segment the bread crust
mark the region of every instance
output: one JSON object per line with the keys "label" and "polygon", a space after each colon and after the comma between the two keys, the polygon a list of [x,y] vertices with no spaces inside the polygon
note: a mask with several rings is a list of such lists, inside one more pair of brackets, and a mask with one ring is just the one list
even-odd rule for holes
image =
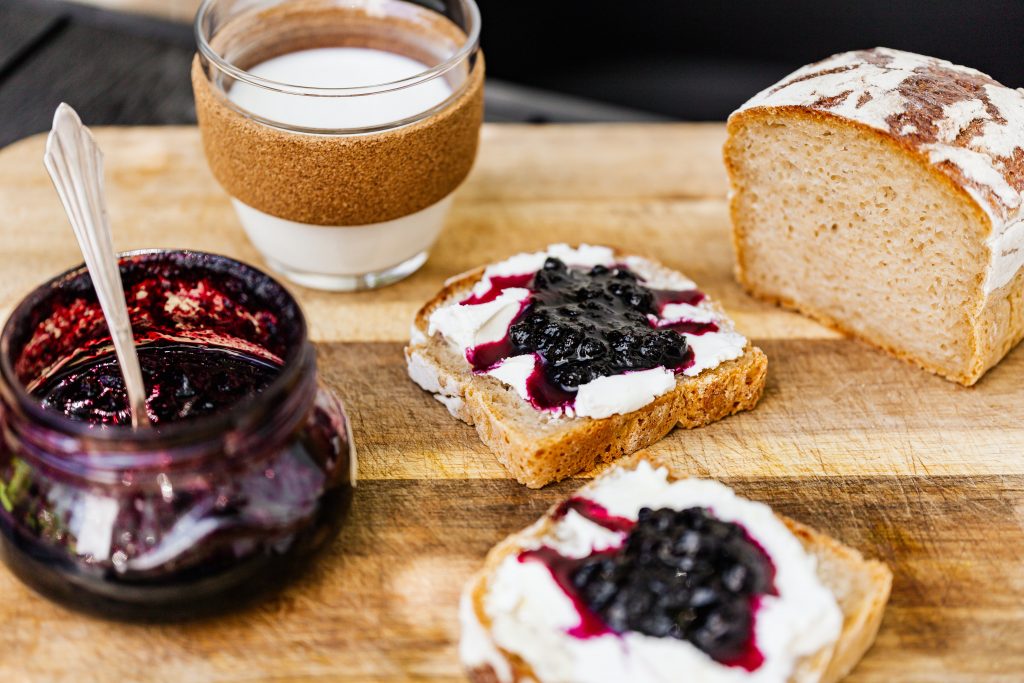
{"label": "bread crust", "polygon": [[[850,673],[874,642],[891,592],[892,574],[886,565],[875,560],[865,559],[860,552],[830,537],[788,517],[777,515],[811,555],[816,558],[818,575],[822,582],[835,596],[843,615],[843,626],[835,644],[801,660],[790,679],[792,683],[816,679],[820,683],[835,683]],[[505,539],[489,552],[482,570],[472,576],[465,590],[471,595],[474,614],[483,628],[489,631],[490,625],[483,608],[483,600],[487,590],[487,581],[504,559],[522,550],[526,541],[544,535],[551,527],[557,504],[549,509],[535,524]],[[533,681],[543,683],[526,663],[513,654],[494,646],[512,671],[514,683]],[[684,478],[686,473],[679,473],[662,460],[643,451],[639,451],[618,465],[624,468],[635,468],[640,461],[646,460],[656,467],[666,467],[669,471],[669,482]],[[503,683],[491,666],[480,666],[466,672],[470,679],[475,683]]]}
{"label": "bread crust", "polygon": [[[404,351],[412,378],[448,406],[452,415],[476,427],[480,439],[494,452],[500,463],[521,483],[534,489],[615,460],[657,442],[676,426],[695,429],[740,411],[752,409],[762,396],[767,376],[767,358],[760,349],[748,343],[743,356],[691,377],[678,376],[675,388],[637,411],[605,418],[551,418],[535,410],[496,378],[472,373],[463,359],[440,338],[427,336],[429,314],[450,300],[465,295],[482,276],[485,268],[478,268],[450,279],[439,292],[416,313],[414,327],[422,339],[414,339]],[[427,372],[430,377],[416,377]]]}
{"label": "bread crust", "polygon": [[966,325],[972,332],[969,342],[970,353],[958,368],[944,367],[930,363],[904,350],[851,329],[825,312],[761,288],[748,274],[744,246],[747,237],[746,228],[739,216],[742,187],[739,186],[737,165],[730,147],[739,130],[752,121],[783,117],[801,118],[827,122],[831,125],[851,129],[886,146],[893,152],[904,156],[927,169],[931,177],[966,206],[974,217],[978,230],[973,238],[984,242],[992,231],[992,219],[966,188],[949,175],[936,169],[924,152],[908,140],[851,119],[825,111],[796,105],[767,106],[762,105],[739,111],[730,116],[727,126],[728,137],[723,149],[725,165],[733,189],[729,204],[732,227],[732,241],[736,257],[735,274],[738,281],[752,296],[773,304],[796,311],[846,335],[851,336],[932,373],[967,386],[973,385],[1011,349],[1024,338],[1024,312],[1020,307],[1024,293],[1024,270],[1020,271],[1010,282],[986,295],[980,279],[974,286],[970,296],[972,303],[963,313]]}

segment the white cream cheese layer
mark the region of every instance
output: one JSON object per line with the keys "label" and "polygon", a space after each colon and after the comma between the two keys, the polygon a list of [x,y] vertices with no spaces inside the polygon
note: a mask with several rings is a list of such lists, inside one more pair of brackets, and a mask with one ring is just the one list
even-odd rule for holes
{"label": "white cream cheese layer", "polygon": [[[496,299],[485,303],[464,305],[454,301],[434,311],[430,316],[428,334],[439,333],[465,357],[467,352],[478,345],[501,340],[529,294],[525,288],[513,287],[502,291]],[[675,375],[670,369],[659,368],[599,378],[580,386],[574,405],[559,412],[567,417],[587,417],[597,419],[638,410],[675,387]],[[687,376],[695,376],[724,362],[742,357],[747,340],[734,330],[731,321],[720,316],[706,299],[695,306],[684,304],[668,304],[651,324],[664,325],[683,320],[699,323],[715,322],[719,329],[702,335],[684,334],[694,355],[694,363],[681,373]],[[556,257],[568,265],[589,268],[597,265],[614,266],[617,261],[613,250],[604,246],[554,244],[545,251],[519,254],[487,267],[481,279],[472,290],[473,295],[481,295],[490,290],[492,278],[531,274],[541,270],[547,257]],[[527,354],[507,358],[485,372],[513,389],[525,400],[531,399],[526,382],[536,369],[536,355]],[[625,259],[625,265],[643,278],[647,286],[660,289],[685,290],[697,288],[694,282],[677,273],[657,268],[648,260],[632,256]]]}
{"label": "white cream cheese layer", "polygon": [[451,343],[466,351],[482,344],[498,341],[504,337],[513,320],[520,311],[522,302],[531,295],[528,289],[520,288],[509,288],[501,292],[493,301],[471,305],[450,305],[439,308],[431,314],[429,321],[428,334],[432,335],[439,332]]}
{"label": "white cream cheese layer", "polygon": [[[493,573],[481,606],[491,628],[488,639],[473,611],[463,613],[463,630],[474,638],[464,637],[461,652],[464,664],[472,668],[500,660],[495,646],[521,657],[543,681],[574,683],[675,683],[682,680],[709,683],[786,683],[801,658],[835,645],[844,619],[835,599],[817,577],[815,561],[767,506],[740,498],[726,487],[713,481],[691,479],[668,482],[666,469],[655,469],[644,460],[633,470],[615,470],[578,494],[605,507],[611,515],[636,519],[641,507],[682,509],[695,506],[709,507],[719,519],[739,523],[759,543],[774,564],[777,596],[762,596],[755,620],[755,642],[765,661],[754,671],[719,664],[686,640],[650,637],[639,633],[609,634],[582,639],[567,633],[581,621],[575,607],[542,562],[520,562],[516,556],[507,557]],[[571,511],[529,547],[550,547],[567,557],[582,557],[600,549],[620,545],[622,537]],[[494,667],[501,681],[508,681],[507,668]]]}
{"label": "white cream cheese layer", "polygon": [[576,415],[599,418],[628,413],[640,409],[674,388],[676,381],[674,372],[663,367],[631,372],[618,375],[599,377],[579,387],[573,409]]}
{"label": "white cream cheese layer", "polygon": [[546,251],[517,254],[501,262],[487,266],[481,281],[474,287],[473,294],[481,294],[489,290],[491,278],[496,277],[529,274],[541,270],[547,258],[554,257],[563,261],[566,265],[590,268],[597,265],[611,266],[616,262],[613,250],[607,247],[583,244],[576,248],[561,243],[550,245]]}

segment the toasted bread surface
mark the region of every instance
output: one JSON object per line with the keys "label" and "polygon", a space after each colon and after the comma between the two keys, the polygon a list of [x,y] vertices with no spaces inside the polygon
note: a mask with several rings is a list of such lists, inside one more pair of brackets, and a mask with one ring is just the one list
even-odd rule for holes
{"label": "toasted bread surface", "polygon": [[[849,674],[874,642],[891,590],[892,572],[881,562],[864,558],[860,552],[826,535],[787,517],[778,515],[808,553],[816,558],[818,576],[824,586],[834,595],[843,615],[843,625],[837,643],[799,661],[790,682],[817,681],[821,683],[834,683]],[[536,523],[502,541],[488,553],[483,569],[471,578],[465,590],[480,628],[489,630],[490,624],[483,607],[483,601],[488,589],[488,580],[505,558],[518,553],[530,545],[531,541],[546,535],[554,521],[555,505]],[[530,681],[543,683],[526,663],[514,654],[494,647],[508,666],[515,683]],[[481,666],[466,672],[474,683],[504,683],[491,666]],[[624,468],[634,468],[642,460],[646,460],[656,467],[668,467],[662,460],[640,451],[617,466]],[[669,481],[685,478],[669,468]]]}
{"label": "toasted bread surface", "polygon": [[598,419],[556,416],[537,410],[496,378],[473,373],[463,357],[439,335],[428,336],[429,315],[441,306],[466,296],[485,271],[479,268],[450,279],[442,290],[415,315],[413,339],[405,351],[409,372],[414,381],[447,406],[452,415],[475,427],[481,439],[496,455],[499,461],[520,482],[534,489],[612,461],[655,443],[677,426],[688,428],[699,427],[755,406],[763,393],[767,375],[767,358],[760,349],[748,343],[743,355],[693,377],[678,376],[675,388],[637,411]]}

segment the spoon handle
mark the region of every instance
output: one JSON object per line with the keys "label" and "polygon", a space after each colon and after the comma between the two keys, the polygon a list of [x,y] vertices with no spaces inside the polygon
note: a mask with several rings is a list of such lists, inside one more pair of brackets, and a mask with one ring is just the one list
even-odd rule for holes
{"label": "spoon handle", "polygon": [[103,156],[90,131],[82,123],[76,112],[63,102],[57,109],[47,141],[44,162],[71,223],[82,252],[108,327],[127,390],[133,427],[150,424],[145,404],[146,393],[133,335],[106,209],[103,185]]}

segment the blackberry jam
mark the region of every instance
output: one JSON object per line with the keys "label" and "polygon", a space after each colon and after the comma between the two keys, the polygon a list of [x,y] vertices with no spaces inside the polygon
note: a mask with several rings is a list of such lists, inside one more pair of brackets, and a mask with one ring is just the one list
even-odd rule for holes
{"label": "blackberry jam", "polygon": [[630,632],[689,641],[719,663],[755,671],[764,661],[753,636],[755,617],[761,595],[775,595],[773,564],[763,550],[740,525],[720,520],[705,508],[641,510],[634,525],[628,526],[591,502],[573,498],[570,508],[608,529],[628,533],[622,547],[595,552],[584,558],[565,558],[548,547],[525,552],[519,559],[543,561],[581,614],[581,624],[569,633],[578,637]]}
{"label": "blackberry jam", "polygon": [[223,257],[192,252],[156,251],[123,255],[120,267],[146,387],[151,427],[131,429],[123,383],[113,356],[111,340],[85,268],[68,272],[39,288],[15,309],[0,338],[0,555],[21,580],[45,595],[73,607],[117,618],[160,620],[187,618],[230,609],[282,585],[337,533],[351,501],[355,461],[347,421],[339,401],[318,383],[315,356],[298,303],[276,282],[256,269]]}
{"label": "blackberry jam", "polygon": [[528,381],[528,389],[536,408],[549,408],[571,405],[580,386],[601,377],[663,367],[678,373],[691,366],[694,359],[685,334],[699,335],[719,330],[714,322],[662,321],[660,317],[664,306],[671,303],[698,304],[705,296],[697,290],[674,291],[651,289],[628,267],[598,265],[588,269],[568,266],[558,258],[549,257],[538,273],[492,278],[489,291],[465,299],[464,306],[492,301],[507,287],[528,287],[532,294],[512,323],[505,339],[469,349],[467,359],[476,371],[485,371],[512,355],[533,354],[539,359],[538,370]]}
{"label": "blackberry jam", "polygon": [[598,377],[657,367],[680,368],[686,363],[688,349],[685,337],[675,330],[654,328],[647,315],[657,315],[654,292],[641,284],[636,275],[626,268],[595,266],[589,271],[567,267],[560,259],[548,258],[531,283],[533,294],[529,305],[510,327],[509,338],[516,353],[539,353],[548,378],[564,391],[572,391]]}
{"label": "blackberry jam", "polygon": [[[239,351],[203,345],[150,342],[137,350],[147,392],[146,405],[151,424],[160,425],[216,413],[266,389],[281,369],[274,363]],[[40,397],[43,407],[61,411],[70,418],[96,424],[131,425],[131,415],[124,381],[115,355],[110,353],[74,365],[55,375],[32,394]]]}

